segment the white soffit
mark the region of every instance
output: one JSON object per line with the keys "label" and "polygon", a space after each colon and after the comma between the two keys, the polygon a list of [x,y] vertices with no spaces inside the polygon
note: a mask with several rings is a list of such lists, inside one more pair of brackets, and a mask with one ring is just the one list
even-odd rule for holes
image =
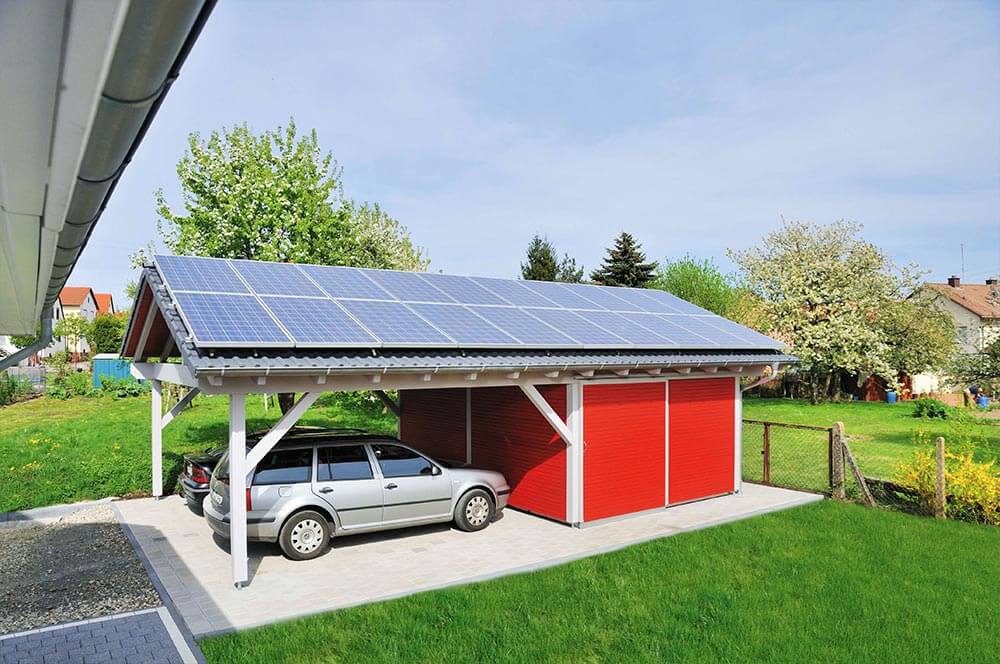
{"label": "white soffit", "polygon": [[67,209],[94,116],[128,6],[127,0],[102,0],[83,2],[49,0],[44,2],[5,2],[0,5],[0,334],[34,334],[50,277],[58,235],[64,224]]}

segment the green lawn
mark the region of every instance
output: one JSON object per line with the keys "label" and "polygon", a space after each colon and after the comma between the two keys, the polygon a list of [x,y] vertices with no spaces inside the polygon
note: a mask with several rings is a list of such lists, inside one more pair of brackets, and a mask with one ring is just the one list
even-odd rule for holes
{"label": "green lawn", "polygon": [[[800,400],[746,398],[742,415],[747,419],[827,426],[839,421],[844,422],[849,444],[866,476],[890,478],[897,465],[910,459],[917,448],[932,446],[936,436],[943,436],[951,449],[973,449],[980,460],[1000,458],[1000,420],[973,420],[963,423],[938,419],[913,418],[913,403],[892,404],[869,402],[832,403],[813,405]],[[775,429],[772,436],[772,472],[780,472],[782,448],[791,450],[792,458],[786,460],[790,467],[802,468],[804,463],[821,470],[810,481],[825,483],[826,462],[826,442],[825,433]],[[746,470],[759,472],[762,435],[760,426],[747,425],[744,429],[744,466]]]}
{"label": "green lawn", "polygon": [[1000,647],[1000,612],[994,611],[1000,591],[1000,529],[916,517],[826,501],[818,504],[652,542],[538,572],[422,594],[204,640],[200,643],[210,663],[367,661],[380,662],[515,661],[519,662],[676,661],[711,662],[789,661],[993,662]]}
{"label": "green lawn", "polygon": [[[109,397],[58,400],[41,398],[0,409],[0,511],[9,511],[107,496],[149,493],[151,484],[150,426],[150,402],[148,397],[115,400]],[[165,492],[174,491],[183,453],[225,444],[228,433],[228,400],[224,397],[198,397],[190,408],[177,417],[164,431],[164,454]],[[374,410],[361,411],[346,404],[343,397],[327,394],[301,420],[302,424],[369,428],[376,431],[394,431],[395,420]],[[262,397],[254,396],[247,399],[247,431],[266,428],[277,419],[279,412],[273,401],[269,410],[265,413]]]}

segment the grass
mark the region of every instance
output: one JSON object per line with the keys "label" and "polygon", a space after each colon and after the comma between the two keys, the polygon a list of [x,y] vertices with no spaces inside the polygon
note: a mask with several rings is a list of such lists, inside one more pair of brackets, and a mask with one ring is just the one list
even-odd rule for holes
{"label": "grass", "polygon": [[[932,447],[936,436],[943,436],[950,448],[974,449],[979,460],[1000,459],[1000,427],[997,420],[980,420],[970,417],[963,421],[920,418],[913,418],[913,403],[890,404],[870,402],[831,403],[814,405],[799,400],[746,398],[742,415],[747,419],[826,426],[838,421],[844,422],[849,444],[864,474],[868,476],[891,478],[897,465],[911,459],[915,450]],[[772,473],[782,473],[782,464],[800,479],[804,473],[809,486],[826,482],[826,434],[785,429],[772,431]],[[761,463],[762,427],[747,424],[744,428],[744,470],[758,473]],[[781,458],[786,452],[790,458]]]}
{"label": "grass", "polygon": [[[0,511],[9,511],[108,496],[149,493],[151,484],[150,425],[150,400],[146,396],[116,400],[109,397],[75,398],[64,401],[40,398],[0,409]],[[175,419],[164,431],[164,491],[174,492],[183,454],[225,444],[228,433],[228,400],[224,397],[202,397],[196,399],[193,406]],[[394,431],[395,419],[372,409],[359,408],[344,396],[326,395],[301,420],[302,424],[367,428],[379,432]],[[247,431],[266,428],[277,419],[279,412],[274,402],[265,413],[262,397],[252,397],[247,400]]]}
{"label": "grass", "polygon": [[512,661],[517,662],[664,661],[709,662],[776,661],[992,661],[1000,647],[1000,614],[992,609],[1000,592],[1000,569],[992,553],[1000,548],[1000,529],[916,517],[826,501],[818,504],[638,545],[624,550],[532,573],[412,596],[202,640],[201,647],[212,664],[244,662],[355,661],[361,653],[368,662]]}

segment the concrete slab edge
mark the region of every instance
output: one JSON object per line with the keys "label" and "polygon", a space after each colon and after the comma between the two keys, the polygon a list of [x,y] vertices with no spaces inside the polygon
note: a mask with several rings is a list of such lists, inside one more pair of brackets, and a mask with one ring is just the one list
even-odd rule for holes
{"label": "concrete slab edge", "polygon": [[106,497],[98,500],[48,506],[26,510],[7,512],[0,513],[0,524],[20,522],[42,521],[46,519],[53,519],[86,509],[103,505],[107,505],[118,499],[117,497]]}
{"label": "concrete slab edge", "polygon": [[197,664],[198,660],[191,647],[188,643],[167,609],[164,607],[160,607],[156,610],[162,622],[178,653],[181,657],[183,664]]}
{"label": "concrete slab edge", "polygon": [[[117,505],[112,503],[111,507],[119,524],[149,577],[172,621],[177,632],[198,664],[208,664],[198,645],[194,634],[175,605],[173,601],[132,531]],[[170,627],[164,619],[164,624],[170,634]],[[178,647],[178,651],[183,655],[183,651]],[[165,618],[161,614],[161,619]]]}
{"label": "concrete slab edge", "polygon": [[782,511],[824,500],[824,496],[809,494],[737,515],[727,516],[693,526],[681,528],[671,528],[669,532],[646,536],[573,555],[556,558],[464,579],[426,586],[398,593],[393,593],[328,607],[315,611],[307,612],[285,619],[252,623],[240,627],[209,631],[197,634],[197,639],[202,639],[265,626],[291,621],[359,606],[393,600],[421,593],[477,583],[500,578],[537,571],[620,550],[633,546],[687,532],[692,532],[773,512]]}

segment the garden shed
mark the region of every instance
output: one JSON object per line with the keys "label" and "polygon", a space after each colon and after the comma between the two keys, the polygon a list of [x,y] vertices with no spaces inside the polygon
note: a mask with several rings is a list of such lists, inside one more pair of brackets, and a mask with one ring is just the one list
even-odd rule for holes
{"label": "garden shed", "polygon": [[[256,464],[324,391],[375,390],[398,417],[400,438],[430,456],[502,471],[512,487],[509,506],[576,526],[740,491],[741,377],[767,377],[794,360],[778,342],[661,291],[322,266],[157,255],[143,272],[122,349],[138,376],[152,381],[153,495],[162,494],[161,431],[198,392],[230,396],[230,489],[233,579],[238,586],[247,581],[245,483]],[[303,395],[249,453],[245,445],[245,394],[278,392]],[[184,384],[192,389],[169,413],[162,413],[161,382]]]}

